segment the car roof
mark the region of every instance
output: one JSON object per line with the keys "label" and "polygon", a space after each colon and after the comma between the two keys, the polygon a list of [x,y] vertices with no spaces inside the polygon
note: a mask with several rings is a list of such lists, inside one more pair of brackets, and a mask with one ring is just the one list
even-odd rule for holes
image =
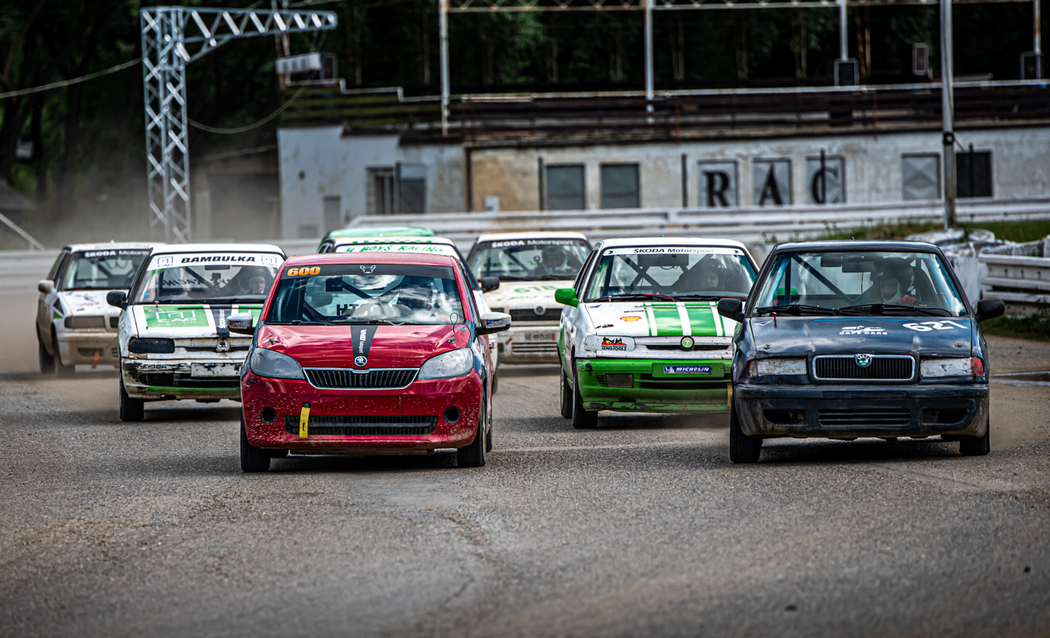
{"label": "car roof", "polygon": [[437,236],[371,236],[367,237],[336,237],[333,245],[337,247],[342,246],[356,244],[368,244],[372,243],[379,244],[438,244],[455,246],[454,242],[448,238]]}
{"label": "car roof", "polygon": [[436,234],[431,230],[423,227],[409,226],[364,226],[360,227],[350,227],[331,230],[325,235],[324,240],[340,237],[386,237],[390,236],[413,237],[428,237]]}
{"label": "car roof", "polygon": [[165,245],[161,243],[131,242],[107,242],[105,243],[88,243],[70,244],[65,247],[71,252],[77,252],[103,250],[136,249],[151,249],[151,248]]}
{"label": "car roof", "polygon": [[633,247],[640,246],[693,246],[738,248],[747,252],[746,246],[739,241],[717,238],[683,237],[636,237],[632,238],[619,238],[604,240],[600,242],[603,248]]}
{"label": "car roof", "polygon": [[318,253],[293,256],[286,261],[282,267],[292,267],[312,265],[339,264],[401,264],[426,265],[446,267],[454,265],[459,260],[450,255],[413,253],[385,253],[370,252],[366,253]]}
{"label": "car roof", "polygon": [[159,247],[153,251],[153,255],[164,254],[177,254],[207,252],[271,252],[285,255],[284,251],[278,246],[270,244],[226,243],[193,243],[191,244],[178,244],[166,245]]}
{"label": "car roof", "polygon": [[578,239],[588,241],[587,237],[583,233],[572,231],[529,231],[525,232],[496,233],[482,234],[476,240],[477,243],[490,241],[502,241],[520,239],[544,239],[555,238]]}
{"label": "car roof", "polygon": [[913,252],[940,252],[939,248],[933,243],[902,240],[814,240],[812,241],[786,242],[774,247],[773,252],[799,252],[828,251],[868,251],[883,250]]}

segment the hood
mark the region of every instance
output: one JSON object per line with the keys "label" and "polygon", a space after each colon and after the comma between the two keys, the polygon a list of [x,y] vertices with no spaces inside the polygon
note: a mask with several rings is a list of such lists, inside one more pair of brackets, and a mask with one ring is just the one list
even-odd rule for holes
{"label": "hood", "polygon": [[947,356],[971,356],[971,318],[906,317],[777,317],[775,327],[771,315],[747,319],[753,337],[756,351],[760,356],[773,356],[836,353],[906,353],[937,354]]}
{"label": "hood", "polygon": [[[291,356],[303,367],[364,368],[419,367],[430,357],[440,353],[469,345],[469,331],[465,326],[433,325],[333,325],[295,326],[266,324],[259,330],[257,337],[258,345]],[[365,357],[364,365],[354,364],[361,356]]]}
{"label": "hood", "polygon": [[171,338],[175,339],[208,337],[229,336],[229,331],[226,327],[226,317],[237,312],[250,312],[257,321],[261,311],[261,305],[228,305],[162,304],[158,305],[134,304],[127,309],[133,314],[138,332],[137,336],[144,338]]}
{"label": "hood", "polygon": [[106,296],[110,290],[81,290],[79,291],[64,291],[58,293],[64,307],[72,316],[101,315],[116,315],[120,314],[120,309],[109,305],[106,301]]}
{"label": "hood", "polygon": [[732,337],[737,325],[735,321],[721,317],[717,312],[716,302],[616,302],[610,303],[598,302],[581,305],[598,334],[638,337],[663,336],[689,336]]}
{"label": "hood", "polygon": [[492,308],[501,308],[508,310],[514,308],[526,308],[530,309],[540,306],[547,308],[562,308],[554,299],[554,293],[557,289],[572,287],[573,281],[560,281],[525,282],[519,281],[502,282],[499,288],[485,294],[488,305]]}

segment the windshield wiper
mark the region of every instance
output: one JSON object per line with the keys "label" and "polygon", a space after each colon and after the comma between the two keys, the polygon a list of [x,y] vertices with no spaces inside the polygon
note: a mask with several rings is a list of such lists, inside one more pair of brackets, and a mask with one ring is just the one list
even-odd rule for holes
{"label": "windshield wiper", "polygon": [[610,302],[614,301],[645,300],[652,298],[662,298],[673,302],[675,301],[675,297],[666,294],[650,293],[623,293],[625,294],[609,295],[591,301],[596,301],[605,300]]}
{"label": "windshield wiper", "polygon": [[786,306],[767,306],[758,308],[754,310],[754,314],[759,315],[775,312],[789,315],[798,316],[805,314],[841,314],[842,309],[832,308],[828,308],[816,305],[794,304],[790,304]]}
{"label": "windshield wiper", "polygon": [[381,324],[398,326],[404,324],[404,322],[395,322],[385,319],[376,318],[358,319],[344,318],[346,319],[334,319],[327,322],[329,324],[352,324],[375,325]]}
{"label": "windshield wiper", "polygon": [[948,310],[944,309],[933,309],[916,307],[911,305],[889,304],[873,303],[875,304],[864,304],[846,307],[840,310],[879,315],[885,314],[886,311],[898,311],[902,310],[935,316],[952,316]]}
{"label": "windshield wiper", "polygon": [[[683,294],[673,296],[677,300],[688,300],[713,301],[717,301],[725,297],[719,295],[701,294],[697,293],[695,294]],[[738,298],[742,299],[744,297],[735,297],[730,295],[729,297]]]}

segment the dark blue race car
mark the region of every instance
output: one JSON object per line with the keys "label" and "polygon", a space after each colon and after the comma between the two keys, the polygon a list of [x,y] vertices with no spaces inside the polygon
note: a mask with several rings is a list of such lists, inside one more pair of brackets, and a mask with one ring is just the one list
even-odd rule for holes
{"label": "dark blue race car", "polygon": [[984,455],[990,450],[987,347],[977,322],[1004,314],[1001,299],[983,299],[972,309],[947,259],[935,245],[925,243],[836,241],[781,244],[770,253],[746,302],[726,298],[718,303],[719,314],[742,323],[735,335],[736,350],[732,366],[733,402],[730,430],[730,458],[738,464],[758,461],[763,439],[775,437],[883,438],[940,436],[944,440],[958,440],[962,455]]}

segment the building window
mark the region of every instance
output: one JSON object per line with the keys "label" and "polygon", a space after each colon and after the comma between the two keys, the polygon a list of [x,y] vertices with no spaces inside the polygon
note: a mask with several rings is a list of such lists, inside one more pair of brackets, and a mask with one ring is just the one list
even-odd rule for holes
{"label": "building window", "polygon": [[720,207],[735,207],[739,205],[739,197],[737,167],[737,161],[701,161],[699,165],[699,206],[711,208]]}
{"label": "building window", "polygon": [[956,153],[956,197],[961,198],[991,197],[993,193],[992,182],[992,156],[990,151],[973,151],[972,146],[970,151]]}
{"label": "building window", "polygon": [[395,213],[394,188],[394,167],[370,167],[366,169],[368,174],[367,189],[367,209],[369,215],[390,215]]}
{"label": "building window", "polygon": [[640,208],[639,170],[637,164],[610,164],[601,166],[601,209],[634,208]]}
{"label": "building window", "polygon": [[935,200],[941,198],[940,173],[940,156],[936,154],[907,154],[902,156],[901,164],[902,170],[903,200]]}
{"label": "building window", "polygon": [[398,200],[395,212],[399,214],[424,214],[426,210],[426,167],[422,165],[398,164],[397,171]]}
{"label": "building window", "polygon": [[546,192],[546,210],[581,210],[585,208],[584,165],[565,165],[563,166],[547,166],[545,170]]}
{"label": "building window", "polygon": [[813,204],[840,204],[846,202],[845,183],[845,162],[843,157],[823,155],[823,156],[806,157],[807,189],[807,202]]}
{"label": "building window", "polygon": [[791,162],[787,159],[777,159],[773,160],[754,160],[752,174],[753,204],[759,206],[783,206],[792,204],[791,171]]}

